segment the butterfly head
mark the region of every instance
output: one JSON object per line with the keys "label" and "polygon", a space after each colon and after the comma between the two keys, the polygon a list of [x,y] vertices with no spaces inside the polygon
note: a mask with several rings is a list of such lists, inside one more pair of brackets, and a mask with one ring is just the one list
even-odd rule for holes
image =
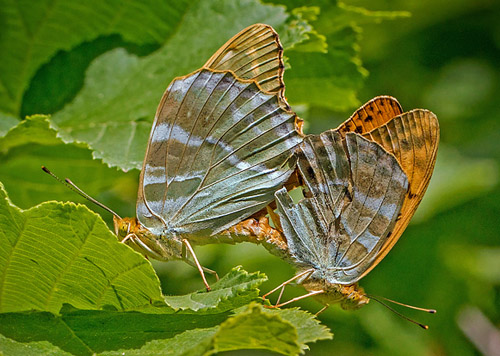
{"label": "butterfly head", "polygon": [[321,290],[324,292],[316,295],[315,298],[324,305],[329,305],[337,303],[345,310],[353,310],[358,309],[368,303],[370,299],[366,295],[363,288],[358,285],[357,283],[349,285],[344,285],[331,283],[323,279],[315,279],[313,274],[313,278],[308,279],[301,284],[310,292]]}
{"label": "butterfly head", "polygon": [[118,238],[123,242],[142,254],[154,259],[164,261],[172,259],[181,259],[183,247],[180,239],[174,238],[166,238],[156,235],[146,228],[135,218],[120,218],[115,215],[113,219],[115,232]]}
{"label": "butterfly head", "polygon": [[117,216],[113,216],[113,220],[115,233],[120,240],[122,240],[126,238],[129,234],[134,232],[137,228],[138,224],[139,224],[136,218],[121,218]]}
{"label": "butterfly head", "polygon": [[344,297],[341,302],[341,307],[345,310],[353,310],[358,309],[369,302],[370,299],[365,295],[364,289],[357,284],[356,284],[346,286],[341,284],[340,289],[341,293]]}

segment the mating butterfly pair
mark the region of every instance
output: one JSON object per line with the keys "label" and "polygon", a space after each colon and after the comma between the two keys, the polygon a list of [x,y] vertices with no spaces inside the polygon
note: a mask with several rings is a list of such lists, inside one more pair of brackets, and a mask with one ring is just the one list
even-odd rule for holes
{"label": "mating butterfly pair", "polygon": [[[284,97],[282,49],[277,35],[269,25],[256,24],[240,32],[219,49],[200,70],[172,81],[162,98],[155,117],[141,174],[137,205],[137,218],[115,218],[115,232],[126,242],[152,258],[163,260],[180,258],[198,267],[202,276],[205,269],[198,263],[190,244],[246,241],[263,242],[267,248],[294,263],[301,272],[295,277],[314,295],[322,297],[325,304],[341,301],[344,308],[355,308],[367,302],[369,297],[355,283],[376,266],[397,241],[408,224],[428,185],[435,161],[439,135],[437,119],[430,111],[414,110],[404,114],[398,102],[392,97],[378,97],[367,103],[338,128],[319,135],[304,136],[301,131],[302,122],[291,110]],[[305,198],[295,205],[284,186],[289,188],[295,184],[290,178],[295,169],[305,186]],[[274,199],[277,205],[278,216],[268,207],[278,229],[271,228],[265,217],[265,209]],[[191,251],[192,261],[186,252]]]}

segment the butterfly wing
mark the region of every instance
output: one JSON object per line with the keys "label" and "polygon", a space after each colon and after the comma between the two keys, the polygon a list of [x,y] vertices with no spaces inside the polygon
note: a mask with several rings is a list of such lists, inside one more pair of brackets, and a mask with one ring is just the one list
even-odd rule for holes
{"label": "butterfly wing", "polygon": [[283,73],[284,69],[283,60],[283,49],[279,39],[278,35],[271,26],[263,24],[254,24],[241,31],[232,38],[223,46],[208,60],[203,67],[216,70],[231,70],[239,78],[251,80],[255,80],[263,91],[273,94],[277,94],[284,99],[284,90]]}
{"label": "butterfly wing", "polygon": [[436,116],[428,110],[416,109],[393,118],[385,124],[365,134],[364,137],[378,143],[397,158],[409,180],[409,188],[405,196],[401,213],[390,237],[386,242],[373,264],[365,273],[366,274],[382,260],[398,240],[406,228],[420,203],[429,184],[436,160],[439,141],[439,124]]}
{"label": "butterfly wing", "polygon": [[160,103],[150,137],[141,175],[137,207],[137,216],[140,222],[155,234],[195,234],[202,231],[216,233],[240,221],[266,206],[273,198],[273,194],[287,179],[293,171],[294,165],[290,159],[295,148],[302,140],[295,130],[295,114],[282,107],[278,95],[263,92],[255,81],[243,80],[237,77],[230,71],[216,71],[208,69],[201,69],[193,74],[172,80]]}
{"label": "butterfly wing", "polygon": [[298,155],[298,168],[311,195],[295,205],[284,188],[275,194],[282,225],[289,247],[291,255],[299,265],[313,266],[331,283],[350,284],[356,282],[373,263],[393,228],[402,206],[408,183],[406,176],[394,156],[388,153],[378,144],[370,141],[355,133],[346,133],[345,145],[340,134],[332,130],[317,136],[308,136],[300,147]]}

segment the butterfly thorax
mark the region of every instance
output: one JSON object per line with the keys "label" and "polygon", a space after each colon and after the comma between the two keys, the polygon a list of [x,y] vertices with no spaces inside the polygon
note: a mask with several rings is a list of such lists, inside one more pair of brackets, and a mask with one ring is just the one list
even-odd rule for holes
{"label": "butterfly thorax", "polygon": [[301,283],[309,292],[322,290],[325,292],[314,296],[318,301],[325,305],[340,303],[341,307],[346,310],[352,310],[357,309],[368,303],[369,299],[366,295],[363,288],[358,285],[357,283],[349,285],[336,284],[330,283],[323,279],[316,279],[312,277]]}
{"label": "butterfly thorax", "polygon": [[116,235],[120,240],[136,250],[137,251],[151,258],[159,260],[182,259],[182,251],[183,247],[181,238],[174,236],[168,236],[168,238],[162,235],[155,234],[142,225],[136,218],[117,218],[115,215],[114,220],[114,226]]}

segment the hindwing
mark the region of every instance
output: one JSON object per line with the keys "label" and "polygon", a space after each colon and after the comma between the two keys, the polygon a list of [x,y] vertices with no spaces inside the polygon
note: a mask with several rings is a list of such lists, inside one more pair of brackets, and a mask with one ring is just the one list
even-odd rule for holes
{"label": "hindwing", "polygon": [[355,133],[347,133],[344,141],[338,132],[331,130],[316,136],[307,136],[298,151],[298,168],[309,192],[298,204],[294,204],[285,189],[281,189],[275,194],[282,227],[289,246],[289,252],[297,264],[315,268],[326,279],[331,283],[350,284],[358,281],[372,265],[389,238],[401,209],[408,186],[408,181],[397,160],[377,143],[370,141]]}

